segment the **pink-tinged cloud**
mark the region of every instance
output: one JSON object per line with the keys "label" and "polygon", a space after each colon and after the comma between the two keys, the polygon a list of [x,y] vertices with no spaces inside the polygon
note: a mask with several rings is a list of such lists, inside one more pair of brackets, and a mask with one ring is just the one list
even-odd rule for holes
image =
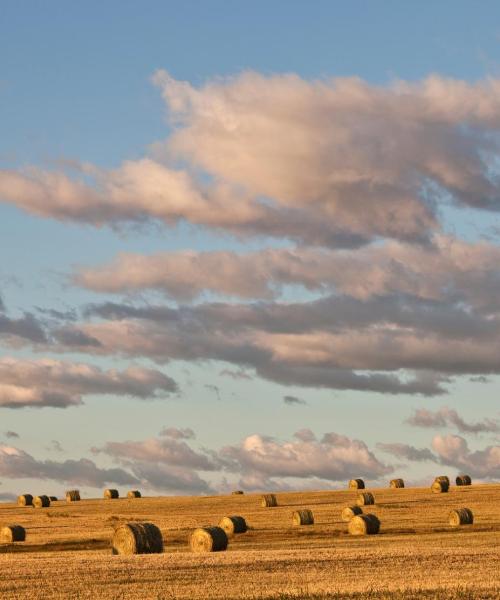
{"label": "pink-tinged cloud", "polygon": [[447,407],[443,407],[436,411],[432,411],[425,409],[417,409],[415,413],[406,421],[411,425],[424,428],[443,428],[449,426],[456,427],[461,433],[470,433],[474,434],[481,433],[492,433],[500,431],[500,421],[493,419],[485,419],[481,421],[473,422],[467,422],[460,416],[456,410]]}
{"label": "pink-tinged cloud", "polygon": [[82,404],[84,396],[95,395],[106,395],[129,396],[144,399],[162,397],[177,391],[177,385],[172,379],[157,370],[133,366],[121,371],[113,369],[105,370],[88,364],[59,361],[50,359],[28,360],[7,357],[0,359],[0,406],[5,408],[48,407],[65,408]]}
{"label": "pink-tinged cloud", "polygon": [[458,470],[468,473],[472,476],[498,480],[500,477],[500,446],[496,445],[489,446],[481,450],[471,451],[466,440],[463,437],[455,435],[445,435],[447,436],[436,435],[432,442],[432,446],[442,464],[454,467]]}

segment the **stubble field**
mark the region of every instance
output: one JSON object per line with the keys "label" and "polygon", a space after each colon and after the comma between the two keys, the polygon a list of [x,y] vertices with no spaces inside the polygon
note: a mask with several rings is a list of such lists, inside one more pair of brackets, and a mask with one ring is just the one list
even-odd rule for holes
{"label": "stubble field", "polygon": [[[227,600],[308,599],[351,598],[373,600],[408,598],[465,599],[500,599],[500,485],[474,485],[470,487],[451,487],[448,494],[432,494],[429,488],[397,489],[372,489],[377,505],[363,509],[378,516],[382,524],[379,535],[354,537],[347,534],[347,526],[340,517],[342,507],[354,504],[357,491],[333,491],[277,494],[279,507],[260,508],[260,495],[89,500],[71,503],[61,500],[44,509],[0,504],[0,526],[16,523],[26,527],[27,542],[0,545],[0,599],[46,598],[69,599],[212,599]],[[165,545],[165,553],[155,555],[113,556],[109,547],[115,525],[128,521],[151,521],[161,528]],[[248,532],[231,538],[227,552],[193,555],[186,542],[194,527],[217,524],[222,516],[242,515],[250,528]],[[448,525],[448,514],[452,508],[469,507],[474,513],[474,525],[453,528]],[[292,511],[309,507],[314,513],[315,525],[292,527]]]}

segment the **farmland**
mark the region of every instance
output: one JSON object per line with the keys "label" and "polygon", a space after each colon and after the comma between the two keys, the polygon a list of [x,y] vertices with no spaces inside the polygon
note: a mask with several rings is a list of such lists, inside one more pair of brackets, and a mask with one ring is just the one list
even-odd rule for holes
{"label": "farmland", "polygon": [[[377,504],[363,508],[379,517],[381,524],[380,534],[371,536],[349,536],[340,516],[343,507],[353,504],[357,494],[355,490],[288,493],[278,493],[278,507],[261,508],[259,495],[199,497],[165,497],[103,500],[56,501],[48,508],[19,507],[14,504],[0,504],[0,526],[16,522],[26,528],[26,542],[0,545],[0,598],[117,599],[121,598],[252,600],[304,598],[315,600],[331,598],[384,599],[409,598],[466,598],[491,599],[500,597],[500,485],[475,485],[459,488],[452,486],[447,494],[432,494],[429,488],[397,489],[372,489]],[[163,555],[111,556],[110,543],[115,526],[126,521],[151,521],[161,528],[165,546]],[[189,533],[196,527],[215,524],[226,515],[243,515],[249,527],[249,532],[231,538],[227,552],[193,555],[187,545]],[[448,525],[449,511],[461,507],[469,507],[474,514],[474,525],[453,528]],[[292,526],[292,512],[300,508],[309,508],[314,512],[315,525],[299,527]]]}

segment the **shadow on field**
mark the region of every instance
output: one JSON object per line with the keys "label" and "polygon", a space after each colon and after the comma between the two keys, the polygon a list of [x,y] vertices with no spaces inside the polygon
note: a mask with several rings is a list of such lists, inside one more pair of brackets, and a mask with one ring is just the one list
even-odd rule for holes
{"label": "shadow on field", "polygon": [[36,544],[27,544],[23,542],[19,543],[0,544],[0,554],[13,553],[57,552],[66,551],[92,551],[106,549],[110,549],[110,541],[101,539],[90,539],[88,540],[81,540],[59,541]]}

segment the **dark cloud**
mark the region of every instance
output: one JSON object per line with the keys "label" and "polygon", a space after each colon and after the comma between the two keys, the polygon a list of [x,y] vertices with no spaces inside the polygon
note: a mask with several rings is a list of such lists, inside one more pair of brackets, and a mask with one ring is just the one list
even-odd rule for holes
{"label": "dark cloud", "polygon": [[169,437],[175,439],[195,439],[195,434],[193,430],[189,428],[185,428],[181,429],[172,427],[167,427],[169,428],[164,428],[160,431],[159,435]]}
{"label": "dark cloud", "polygon": [[11,439],[16,439],[20,437],[18,433],[14,431],[9,430],[4,433],[4,434],[6,438]]}
{"label": "dark cloud", "polygon": [[401,443],[377,443],[377,448],[398,458],[417,462],[426,461],[437,462],[436,456],[427,448],[416,448],[410,445]]}
{"label": "dark cloud", "polygon": [[302,399],[295,396],[287,395],[283,397],[283,402],[287,405],[291,406],[302,405],[306,405],[307,403],[306,401]]}

